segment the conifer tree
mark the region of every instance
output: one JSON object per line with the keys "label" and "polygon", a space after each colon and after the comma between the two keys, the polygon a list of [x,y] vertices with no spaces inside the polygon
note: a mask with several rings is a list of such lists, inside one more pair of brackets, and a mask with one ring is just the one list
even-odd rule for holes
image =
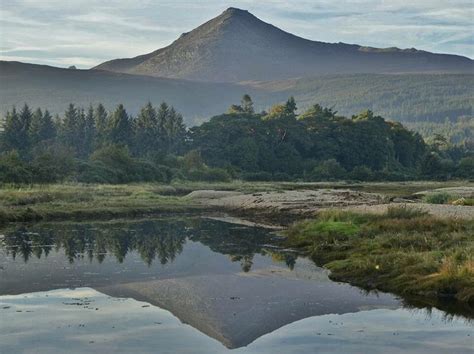
{"label": "conifer tree", "polygon": [[8,111],[6,115],[5,121],[3,125],[2,140],[2,150],[6,151],[15,150],[20,150],[22,147],[22,139],[23,141],[22,132],[22,126],[20,120],[19,115],[14,106],[12,112]]}
{"label": "conifer tree", "polygon": [[94,112],[94,117],[96,133],[95,146],[97,148],[103,146],[106,142],[107,138],[108,122],[108,116],[107,112],[102,104],[99,104],[96,108]]}
{"label": "conifer tree", "polygon": [[132,125],[129,117],[123,105],[121,103],[112,114],[109,121],[108,130],[108,134],[110,142],[118,145],[129,146],[131,141],[132,133]]}
{"label": "conifer tree", "polygon": [[32,116],[31,123],[29,129],[29,136],[30,142],[32,146],[36,145],[41,139],[40,135],[41,135],[42,124],[43,118],[43,113],[39,107],[33,114]]}
{"label": "conifer tree", "polygon": [[156,109],[152,105],[149,101],[146,106],[142,108],[135,122],[135,149],[139,155],[146,155],[150,151],[154,151],[159,150],[160,146],[161,132],[158,123],[158,117]]}

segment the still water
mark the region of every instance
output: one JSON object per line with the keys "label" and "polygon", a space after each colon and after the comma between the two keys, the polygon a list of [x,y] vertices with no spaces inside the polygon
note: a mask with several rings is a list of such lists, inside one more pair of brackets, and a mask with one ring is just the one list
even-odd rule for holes
{"label": "still water", "polygon": [[349,285],[333,282],[328,277],[327,272],[289,250],[274,247],[280,239],[276,234],[263,228],[244,226],[211,219],[192,217],[180,218],[168,217],[160,219],[130,222],[63,224],[43,224],[3,230],[0,242],[0,353],[152,353],[314,353],[474,353],[473,323],[465,317],[448,315],[438,310],[405,308],[400,300],[389,294],[367,293]]}

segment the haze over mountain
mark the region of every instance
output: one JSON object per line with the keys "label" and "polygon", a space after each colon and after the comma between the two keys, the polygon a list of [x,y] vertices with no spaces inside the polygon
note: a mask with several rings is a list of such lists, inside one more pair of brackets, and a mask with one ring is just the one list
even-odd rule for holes
{"label": "haze over mountain", "polygon": [[468,58],[456,55],[438,54],[413,49],[386,48],[382,49],[342,43],[325,43],[304,39],[283,31],[272,25],[262,21],[247,11],[234,8],[229,8],[217,17],[207,22],[188,33],[184,33],[181,37],[168,46],[150,53],[133,58],[112,60],[95,67],[96,69],[133,74],[216,82],[236,82],[252,80],[275,80],[326,74],[383,73],[416,73],[439,72],[449,73],[474,72],[474,61]]}
{"label": "haze over mountain", "polygon": [[76,70],[24,63],[0,61],[0,112],[2,116],[15,105],[19,109],[25,102],[34,107],[48,108],[52,113],[62,114],[70,102],[83,107],[101,102],[110,110],[120,103],[124,104],[130,113],[135,114],[148,100],[157,105],[164,100],[182,113],[188,125],[193,125],[226,111],[231,104],[238,103],[242,95],[247,93],[252,96],[257,110],[267,109],[273,104],[286,101],[289,96],[295,96],[300,113],[316,102],[335,109],[341,114],[350,116],[368,108],[387,118],[400,121],[442,121],[446,118],[453,120],[461,116],[473,116],[472,88],[474,84],[474,74],[359,74],[333,75],[261,82],[249,82],[244,84],[200,82],[91,70]]}

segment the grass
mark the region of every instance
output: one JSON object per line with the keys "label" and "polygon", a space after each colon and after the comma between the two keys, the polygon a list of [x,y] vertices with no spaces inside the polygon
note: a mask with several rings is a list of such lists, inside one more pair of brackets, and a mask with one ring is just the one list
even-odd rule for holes
{"label": "grass", "polygon": [[[422,182],[362,183],[352,184],[344,182],[326,182],[312,183],[290,182],[248,182],[235,180],[230,182],[218,182],[214,183],[204,182],[175,181],[169,185],[148,183],[121,185],[53,184],[49,185],[0,185],[0,223],[46,220],[66,220],[109,219],[119,217],[134,217],[165,212],[173,212],[202,210],[203,206],[190,203],[184,196],[194,190],[205,189],[236,191],[248,193],[305,189],[336,188],[345,188],[358,189],[369,192],[379,192],[390,196],[403,195],[416,191],[441,187],[438,182]],[[465,181],[452,181],[448,186],[467,185],[472,185]],[[471,201],[465,200],[465,205]]]}
{"label": "grass", "polygon": [[391,208],[385,215],[356,214],[348,212],[332,211],[323,212],[314,220],[297,223],[286,232],[288,245],[307,251],[317,264],[324,266],[331,270],[331,279],[345,281],[369,289],[377,289],[391,292],[404,296],[419,296],[432,299],[448,298],[474,305],[474,220],[465,220],[439,219],[418,211],[406,208]]}
{"label": "grass", "polygon": [[65,184],[63,185],[39,185],[18,187],[12,186],[5,186],[0,189],[0,223],[48,220],[67,220],[108,219],[118,217],[133,217],[164,212],[173,212],[199,210],[203,207],[191,203],[183,197],[171,195],[164,195],[169,187],[161,185],[148,184],[126,185],[95,185]]}
{"label": "grass", "polygon": [[465,198],[458,195],[455,195],[444,192],[439,192],[441,193],[436,193],[428,194],[423,197],[423,202],[431,204],[450,204],[455,205],[474,206],[474,198]]}

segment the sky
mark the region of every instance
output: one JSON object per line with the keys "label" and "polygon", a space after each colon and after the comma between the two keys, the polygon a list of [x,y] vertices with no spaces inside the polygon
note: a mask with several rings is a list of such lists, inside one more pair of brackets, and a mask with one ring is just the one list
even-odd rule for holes
{"label": "sky", "polygon": [[73,65],[79,68],[89,68],[107,60],[144,54],[168,45],[182,33],[189,31],[232,6],[248,10],[259,18],[284,30],[308,39],[329,42],[341,42],[378,47],[415,48],[434,52],[456,54],[474,58],[474,0],[355,0],[351,1],[335,0],[245,0],[231,1],[209,0],[154,0],[106,0],[0,0],[0,60],[11,60],[65,67]]}

